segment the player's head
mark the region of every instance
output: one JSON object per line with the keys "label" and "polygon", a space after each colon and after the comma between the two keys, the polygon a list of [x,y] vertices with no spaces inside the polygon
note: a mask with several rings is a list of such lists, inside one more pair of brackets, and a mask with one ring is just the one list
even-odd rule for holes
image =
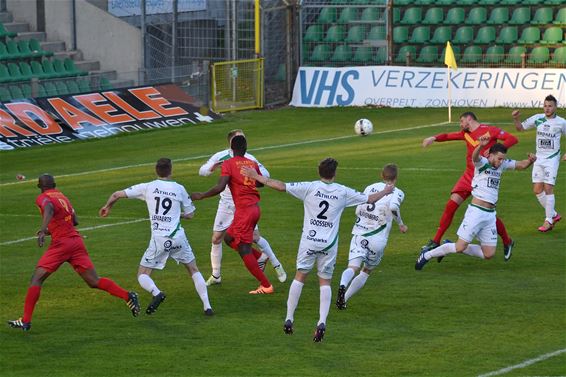
{"label": "player's head", "polygon": [[40,188],[42,192],[46,190],[52,189],[56,187],[56,185],[55,180],[53,176],[48,174],[42,174],[40,177],[39,175],[37,187]]}
{"label": "player's head", "polygon": [[236,135],[231,139],[230,143],[231,149],[232,149],[235,156],[244,156],[247,150],[247,143],[246,138],[242,135]]}
{"label": "player's head", "polygon": [[387,182],[395,182],[397,178],[398,173],[398,169],[397,165],[393,164],[387,164],[383,169],[381,175],[383,180]]}
{"label": "player's head", "polygon": [[553,95],[549,95],[545,98],[543,106],[544,113],[546,117],[554,117],[556,113],[557,107],[557,100]]}
{"label": "player's head", "polygon": [[491,165],[495,168],[499,168],[499,167],[504,160],[505,160],[507,151],[507,147],[500,143],[497,143],[490,147],[489,151],[488,160]]}
{"label": "player's head", "polygon": [[336,174],[336,170],[338,165],[338,161],[332,158],[326,158],[320,162],[318,167],[319,175],[321,178],[329,180],[335,179],[334,178]]}
{"label": "player's head", "polygon": [[227,135],[227,139],[229,144],[231,143],[232,138],[236,136],[241,135],[245,137],[243,130],[239,129],[233,129],[235,130],[231,130]]}
{"label": "player's head", "polygon": [[477,122],[477,118],[475,114],[472,112],[465,112],[460,115],[460,125],[461,129],[465,131],[469,131],[472,124],[472,122]]}
{"label": "player's head", "polygon": [[160,158],[157,162],[155,168],[157,176],[161,178],[166,178],[171,176],[172,172],[172,163],[170,159],[168,158]]}

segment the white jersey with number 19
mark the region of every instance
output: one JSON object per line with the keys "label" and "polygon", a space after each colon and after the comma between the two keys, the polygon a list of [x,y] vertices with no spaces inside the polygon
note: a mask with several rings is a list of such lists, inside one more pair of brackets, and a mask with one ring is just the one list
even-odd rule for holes
{"label": "white jersey with number 19", "polygon": [[173,181],[163,180],[158,179],[151,182],[139,184],[135,185],[124,190],[128,198],[135,199],[139,199],[145,201],[148,209],[151,225],[152,235],[157,236],[173,238],[177,232],[182,230],[180,219],[181,213],[191,213],[196,210],[185,188],[181,185]]}

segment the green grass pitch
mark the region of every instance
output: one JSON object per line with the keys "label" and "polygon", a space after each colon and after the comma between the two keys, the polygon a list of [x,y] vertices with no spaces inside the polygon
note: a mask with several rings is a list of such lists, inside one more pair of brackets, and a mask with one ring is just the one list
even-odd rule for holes
{"label": "green grass pitch", "polygon": [[[566,222],[559,223],[553,231],[543,235],[536,230],[545,215],[532,192],[530,171],[504,173],[498,210],[517,246],[509,263],[503,261],[501,240],[494,260],[484,261],[461,255],[450,255],[440,264],[431,262],[419,273],[412,268],[420,247],[433,236],[450,190],[464,168],[465,147],[463,142],[436,143],[425,150],[420,146],[423,137],[458,129],[457,123],[445,124],[446,109],[288,109],[234,114],[217,123],[140,133],[106,139],[0,153],[0,315],[0,372],[2,376],[299,376],[476,376],[509,367],[551,352],[566,349]],[[217,177],[198,177],[198,168],[210,155],[226,147],[225,133],[234,128],[245,129],[251,151],[270,171],[273,177],[285,181],[316,180],[318,162],[329,155],[339,160],[337,181],[360,190],[377,180],[381,166],[393,161],[401,167],[398,185],[407,194],[401,213],[410,230],[403,236],[394,225],[382,262],[344,312],[331,307],[324,342],[316,345],[311,340],[318,316],[318,283],[315,275],[308,278],[295,317],[295,335],[285,336],[282,330],[289,284],[293,274],[303,215],[301,202],[284,193],[262,188],[261,229],[289,273],[288,282],[280,284],[270,264],[266,270],[276,289],[275,295],[254,297],[246,293],[257,286],[234,251],[224,246],[223,285],[208,288],[216,316],[206,318],[192,282],[183,268],[170,261],[165,270],[154,272],[154,280],[169,296],[156,315],[133,318],[123,302],[100,291],[89,289],[67,264],[46,281],[33,318],[33,327],[29,334],[11,329],[4,322],[21,316],[28,281],[41,252],[33,239],[11,244],[6,242],[34,236],[41,222],[34,200],[37,195],[36,176],[47,171],[57,177],[58,187],[69,197],[77,212],[81,229],[145,218],[147,211],[143,202],[123,200],[116,204],[109,219],[98,218],[97,212],[112,192],[154,178],[153,163],[162,156],[174,159],[174,177],[190,191],[204,191],[216,183]],[[143,310],[151,296],[139,287],[136,277],[137,265],[151,235],[147,221],[84,230],[85,241],[99,275],[109,277],[128,289],[139,291]],[[210,239],[217,198],[198,202],[195,218],[183,223],[205,279],[210,275]],[[566,376],[566,353],[508,372],[504,376]],[[340,275],[346,265],[354,208],[349,208],[342,215],[338,258],[332,287],[334,300]],[[474,109],[481,121],[493,123],[512,132],[510,109]],[[521,142],[509,151],[509,158],[522,159],[534,148],[534,131],[516,134]],[[556,189],[557,210],[566,215],[566,168],[562,165]],[[374,135],[357,138],[353,132],[354,121],[364,117],[374,121]],[[454,239],[466,206],[460,208],[445,238]],[[15,183],[18,172],[27,176],[27,181]],[[526,116],[541,110],[522,110]],[[454,109],[455,118],[465,109]]]}

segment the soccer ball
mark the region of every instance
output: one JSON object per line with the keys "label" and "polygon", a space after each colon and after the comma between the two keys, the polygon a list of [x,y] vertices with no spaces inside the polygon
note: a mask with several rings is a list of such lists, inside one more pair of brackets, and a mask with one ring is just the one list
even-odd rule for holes
{"label": "soccer ball", "polygon": [[360,119],[355,123],[354,128],[355,132],[357,135],[364,136],[370,135],[373,131],[373,125],[371,121],[367,119]]}

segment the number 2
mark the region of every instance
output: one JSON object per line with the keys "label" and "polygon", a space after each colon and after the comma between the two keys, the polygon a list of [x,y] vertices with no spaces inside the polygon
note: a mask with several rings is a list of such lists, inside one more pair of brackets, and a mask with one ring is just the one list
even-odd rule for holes
{"label": "number 2", "polygon": [[323,209],[317,216],[317,218],[326,220],[327,218],[328,217],[324,215],[327,211],[329,208],[329,203],[326,201],[321,201],[319,204],[319,208],[323,208]]}

